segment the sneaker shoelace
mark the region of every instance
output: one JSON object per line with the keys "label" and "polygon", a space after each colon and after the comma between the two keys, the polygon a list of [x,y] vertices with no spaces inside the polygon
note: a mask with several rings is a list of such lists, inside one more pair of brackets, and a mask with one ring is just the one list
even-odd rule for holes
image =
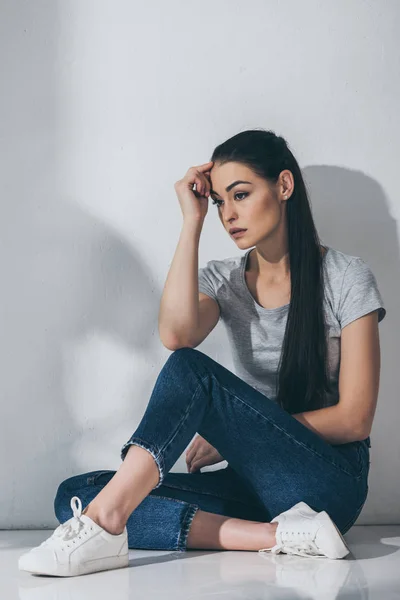
{"label": "sneaker shoelace", "polygon": [[85,524],[80,517],[82,513],[82,505],[81,500],[75,496],[71,500],[70,505],[73,512],[73,517],[57,527],[51,536],[40,545],[42,546],[59,541],[60,543],[67,542],[67,546],[69,546],[68,542],[75,543],[75,537],[81,537],[80,533],[85,526]]}
{"label": "sneaker shoelace", "polygon": [[258,551],[261,553],[269,553],[276,554],[282,551],[288,554],[296,554],[304,556],[309,556],[311,555],[317,557],[324,556],[318,550],[314,542],[315,536],[315,532],[309,531],[292,531],[283,531],[281,535],[281,543],[278,543],[271,548],[261,549]]}

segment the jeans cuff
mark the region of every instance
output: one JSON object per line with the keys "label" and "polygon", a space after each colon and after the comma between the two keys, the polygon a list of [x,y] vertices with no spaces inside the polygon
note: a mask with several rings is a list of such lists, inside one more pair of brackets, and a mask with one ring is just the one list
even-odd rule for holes
{"label": "jeans cuff", "polygon": [[182,524],[176,550],[179,551],[187,551],[187,540],[190,528],[194,517],[196,513],[199,508],[197,505],[189,504],[186,512],[183,519],[183,524]]}
{"label": "jeans cuff", "polygon": [[140,447],[148,451],[152,456],[158,468],[159,472],[159,481],[153,489],[156,489],[161,486],[164,478],[165,469],[164,468],[164,463],[162,455],[156,450],[155,446],[139,438],[133,437],[122,446],[121,452],[121,460],[123,461],[130,446],[135,445]]}

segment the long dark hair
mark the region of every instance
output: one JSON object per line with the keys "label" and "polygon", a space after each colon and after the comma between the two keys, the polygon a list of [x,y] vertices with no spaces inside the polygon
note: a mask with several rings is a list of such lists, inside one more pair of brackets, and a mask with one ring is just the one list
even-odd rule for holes
{"label": "long dark hair", "polygon": [[229,162],[237,162],[246,165],[258,176],[275,185],[281,171],[287,169],[292,172],[294,180],[294,190],[287,203],[287,219],[291,291],[291,297],[286,327],[277,375],[277,403],[290,414],[326,407],[326,399],[331,390],[328,373],[326,328],[323,310],[324,282],[323,257],[320,248],[320,240],[314,223],[306,186],[298,163],[284,138],[264,129],[255,129],[241,132],[216,147],[210,160],[222,164]]}

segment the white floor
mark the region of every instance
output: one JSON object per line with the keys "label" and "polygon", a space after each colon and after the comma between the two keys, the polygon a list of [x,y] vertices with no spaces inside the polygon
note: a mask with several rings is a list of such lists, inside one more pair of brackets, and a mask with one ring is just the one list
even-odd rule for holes
{"label": "white floor", "polygon": [[180,599],[191,600],[207,598],[231,600],[302,599],[353,599],[383,600],[400,599],[400,526],[354,526],[346,536],[352,553],[342,560],[314,559],[280,554],[275,557],[252,552],[234,552],[188,551],[183,553],[130,550],[130,568],[71,578],[59,578],[35,576],[17,571],[18,556],[29,548],[37,545],[50,535],[50,531],[0,531],[0,600],[81,600]]}

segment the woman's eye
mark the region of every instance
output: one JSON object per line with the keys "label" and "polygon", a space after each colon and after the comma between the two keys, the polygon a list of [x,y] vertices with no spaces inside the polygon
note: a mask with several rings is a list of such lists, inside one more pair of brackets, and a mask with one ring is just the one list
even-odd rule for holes
{"label": "woman's eye", "polygon": [[[237,192],[234,196],[236,200],[237,195],[238,196],[243,196],[243,198],[238,198],[239,201],[244,199],[248,194],[247,192]],[[219,206],[217,207],[221,206],[222,202],[223,202],[222,200],[214,199],[212,197],[212,204]]]}

